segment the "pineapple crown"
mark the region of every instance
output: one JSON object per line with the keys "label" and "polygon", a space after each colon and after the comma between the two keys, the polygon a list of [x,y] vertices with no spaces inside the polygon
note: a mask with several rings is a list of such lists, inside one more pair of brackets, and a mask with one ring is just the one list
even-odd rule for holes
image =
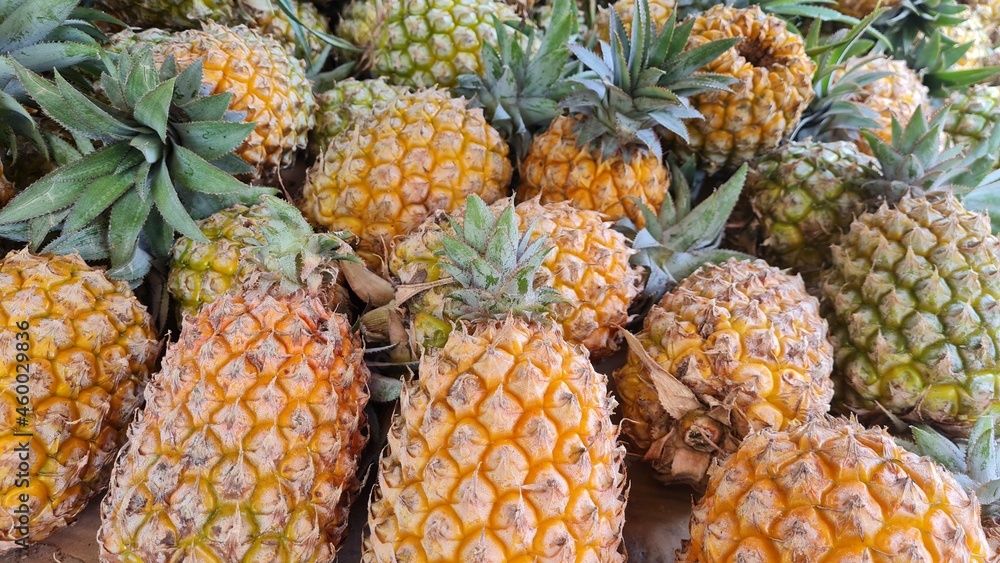
{"label": "pineapple crown", "polygon": [[741,41],[738,37],[714,41],[685,51],[694,23],[693,19],[677,26],[676,10],[658,33],[650,16],[647,0],[636,0],[630,36],[615,9],[611,8],[609,28],[609,43],[601,40],[601,56],[579,44],[570,44],[569,48],[587,70],[569,79],[583,87],[564,98],[560,106],[581,117],[576,129],[579,144],[598,143],[605,158],[622,149],[627,155],[638,148],[645,148],[661,158],[662,148],[655,127],[661,127],[688,141],[689,137],[683,120],[704,118],[690,103],[687,97],[708,91],[726,89],[735,79],[717,74],[697,72]]}
{"label": "pineapple crown", "polygon": [[124,24],[98,11],[79,7],[79,0],[8,0],[0,3],[0,148],[10,150],[15,161],[17,156],[17,144],[14,138],[19,135],[34,143],[46,158],[50,157],[50,147],[29,111],[20,104],[28,102],[28,96],[17,76],[16,65],[37,72],[60,71],[64,77],[77,84],[90,84],[86,74],[98,75],[102,69],[104,53],[99,43],[107,39],[95,23],[101,21]]}
{"label": "pineapple crown", "polygon": [[704,264],[724,262],[730,258],[749,259],[753,257],[743,253],[719,248],[727,221],[739,198],[746,180],[748,167],[745,163],[733,176],[699,204],[692,208],[692,192],[690,187],[695,175],[695,161],[691,158],[681,168],[671,161],[672,177],[671,193],[667,192],[658,214],[636,200],[646,224],[641,230],[628,218],[621,219],[614,227],[631,239],[635,251],[630,261],[650,272],[643,292],[634,303],[641,313],[659,301],[669,288],[690,275]]}
{"label": "pineapple crown", "polygon": [[1000,516],[1000,438],[997,434],[997,424],[1000,419],[1000,406],[994,405],[978,417],[970,432],[967,440],[951,440],[931,427],[922,425],[912,427],[913,442],[896,439],[903,447],[912,452],[930,457],[951,472],[961,485],[975,492],[982,508],[983,520],[997,520]]}
{"label": "pineapple crown", "polygon": [[867,169],[871,179],[863,186],[870,194],[895,202],[908,193],[924,194],[936,192],[948,192],[961,197],[981,186],[992,170],[994,161],[992,156],[1000,149],[1000,136],[994,136],[967,152],[960,146],[943,149],[943,128],[949,109],[947,105],[926,119],[922,108],[918,108],[904,129],[894,117],[892,123],[892,142],[888,144],[871,131],[865,129],[862,133],[880,166]]}
{"label": "pineapple crown", "polygon": [[826,6],[832,3],[828,0],[727,0],[717,1],[695,0],[679,0],[678,7],[681,18],[696,16],[712,5],[723,4],[732,8],[743,9],[753,6],[758,6],[763,12],[784,19],[789,29],[801,35],[799,28],[803,22],[809,19],[819,22],[836,22],[851,25],[857,24],[858,19]]}
{"label": "pineapple crown", "polygon": [[514,314],[528,318],[545,313],[550,305],[562,301],[562,297],[556,290],[546,287],[536,288],[533,281],[551,247],[544,236],[531,241],[530,235],[532,228],[527,229],[524,235],[519,234],[518,224],[513,203],[509,204],[498,217],[494,217],[486,203],[473,193],[467,198],[465,219],[462,223],[449,219],[456,235],[443,237],[440,253],[446,261],[440,264],[462,287],[449,296],[464,304],[463,319],[489,318],[502,318]]}
{"label": "pineapple crown", "polygon": [[[231,94],[201,96],[202,62],[192,63],[179,73],[172,57],[157,70],[148,46],[135,54],[122,53],[116,63],[100,77],[100,86],[110,105],[78,91],[57,70],[53,83],[14,61],[15,73],[27,92],[48,116],[76,135],[102,143],[103,147],[46,175],[19,194],[0,213],[0,225],[8,236],[19,232],[35,251],[62,253],[76,248],[90,260],[111,259],[110,276],[131,280],[141,279],[150,269],[149,255],[138,247],[142,235],[153,257],[167,257],[176,231],[198,241],[206,240],[194,220],[239,202],[252,203],[273,189],[247,186],[232,175],[252,173],[252,168],[233,152],[248,136],[256,124],[242,122],[242,115],[228,110]],[[51,241],[50,232],[61,227],[61,234]]]}
{"label": "pineapple crown", "polygon": [[325,284],[336,281],[329,278],[336,276],[337,270],[332,265],[333,261],[361,262],[346,241],[350,233],[315,233],[296,207],[283,200],[271,195],[262,195],[258,208],[268,219],[257,224],[263,243],[257,244],[252,240],[243,257],[261,265],[262,281],[276,285],[282,293],[290,293],[303,287],[313,294],[319,293]]}
{"label": "pineapple crown", "polygon": [[852,100],[863,96],[864,87],[878,80],[891,76],[890,72],[870,69],[867,64],[880,56],[871,53],[876,42],[864,37],[872,32],[871,25],[887,10],[881,9],[873,12],[849,29],[841,29],[824,41],[820,35],[820,26],[814,24],[805,38],[805,46],[817,65],[813,78],[814,98],[790,138],[798,140],[803,140],[810,137],[822,141],[837,140],[849,134],[856,134],[863,128],[875,128],[879,126],[877,112]]}
{"label": "pineapple crown", "polygon": [[494,17],[493,22],[497,37],[497,47],[488,42],[483,42],[482,53],[483,68],[480,74],[467,74],[459,76],[455,92],[470,99],[474,107],[483,107],[492,126],[498,130],[512,146],[519,159],[524,157],[530,144],[532,134],[545,126],[559,114],[558,101],[568,94],[573,84],[563,79],[570,60],[566,44],[578,26],[574,0],[555,0],[552,4],[553,11],[550,25],[541,38],[535,51],[531,48],[536,44],[535,27],[521,24],[516,29]]}

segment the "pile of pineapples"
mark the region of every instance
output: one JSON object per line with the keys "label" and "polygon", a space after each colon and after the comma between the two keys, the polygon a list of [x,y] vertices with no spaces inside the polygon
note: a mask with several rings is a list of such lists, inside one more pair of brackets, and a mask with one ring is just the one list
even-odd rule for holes
{"label": "pile of pineapples", "polygon": [[1000,4],[960,0],[560,0],[0,0],[0,366],[0,553],[24,549],[72,523],[101,494],[100,561],[333,562],[347,535],[352,504],[367,507],[363,562],[626,561],[623,534],[629,487],[626,465],[648,463],[665,486],[687,487],[695,498],[688,539],[674,557],[682,562],[987,562],[1000,557],[1000,85]]}

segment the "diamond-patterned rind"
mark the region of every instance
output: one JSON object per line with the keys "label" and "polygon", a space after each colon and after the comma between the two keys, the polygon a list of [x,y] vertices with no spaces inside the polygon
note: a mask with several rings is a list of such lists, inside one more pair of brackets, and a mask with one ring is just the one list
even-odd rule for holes
{"label": "diamond-patterned rind", "polygon": [[624,521],[624,453],[616,441],[618,429],[609,419],[615,403],[607,391],[606,377],[596,372],[580,348],[568,345],[557,330],[511,318],[455,330],[444,348],[422,357],[419,379],[404,387],[399,412],[394,418],[369,511],[370,536],[366,540],[365,562],[472,561],[568,561],[613,563],[625,560],[621,548],[621,531]]}
{"label": "diamond-patterned rind", "polygon": [[361,344],[344,316],[329,312],[320,300],[300,292],[280,298],[254,291],[227,294],[185,321],[178,343],[169,348],[162,368],[145,391],[146,407],[129,430],[130,443],[115,467],[111,488],[102,505],[101,560],[107,562],[174,560],[184,558],[225,561],[260,560],[291,562],[325,562],[333,559],[346,527],[349,504],[359,487],[357,461],[366,441],[365,433],[368,371],[363,362]]}
{"label": "diamond-patterned rind", "polygon": [[[8,254],[0,263],[0,391],[0,552],[15,548],[12,526],[21,493],[30,497],[29,541],[38,541],[72,521],[96,492],[104,488],[115,456],[125,437],[125,426],[140,403],[142,390],[161,351],[148,314],[125,282],[109,280],[102,271],[92,269],[78,256],[40,256],[21,251]],[[26,366],[30,378],[26,385],[30,411],[21,426],[17,388],[18,365]],[[28,443],[30,468],[26,475],[28,487],[19,486],[19,444]],[[28,361],[18,362],[18,353],[28,354]],[[18,431],[34,434],[28,437],[14,435]],[[27,350],[18,350],[18,343],[27,343]],[[17,337],[22,332],[29,334],[27,339]],[[27,322],[26,331],[16,324]]]}

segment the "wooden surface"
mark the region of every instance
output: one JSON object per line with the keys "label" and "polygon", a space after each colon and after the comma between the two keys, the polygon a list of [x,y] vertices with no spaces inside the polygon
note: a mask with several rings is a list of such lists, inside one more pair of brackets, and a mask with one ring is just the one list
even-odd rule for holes
{"label": "wooden surface", "polygon": [[[639,563],[670,563],[674,561],[674,551],[686,537],[691,500],[691,490],[680,486],[667,487],[656,482],[645,465],[637,462],[628,464],[631,487],[625,530],[625,540],[630,562]],[[0,563],[98,563],[96,535],[100,522],[99,499],[95,499],[82,514],[77,523],[36,544],[29,549],[0,556]],[[338,561],[342,563],[357,563],[360,559],[361,533],[365,518],[365,503],[360,501],[355,504],[348,541],[341,550]]]}

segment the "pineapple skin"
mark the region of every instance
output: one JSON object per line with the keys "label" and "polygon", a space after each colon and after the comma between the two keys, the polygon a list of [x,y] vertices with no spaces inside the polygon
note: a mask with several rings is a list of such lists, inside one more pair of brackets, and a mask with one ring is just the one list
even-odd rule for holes
{"label": "pineapple skin", "polygon": [[229,110],[244,113],[244,122],[256,122],[256,128],[235,152],[255,169],[255,177],[273,182],[280,168],[289,166],[294,162],[295,150],[306,148],[308,132],[315,123],[314,113],[316,105],[311,83],[306,76],[304,63],[288,54],[283,45],[276,40],[244,26],[229,27],[209,22],[202,29],[174,32],[152,29],[136,34],[126,31],[116,34],[114,41],[121,48],[135,49],[147,44],[152,46],[155,61],[159,65],[169,56],[173,56],[180,70],[200,58],[203,64],[203,86],[209,94],[232,94]]}
{"label": "pineapple skin", "polygon": [[[551,319],[562,328],[566,341],[587,347],[593,362],[608,357],[618,349],[621,338],[618,329],[629,321],[628,307],[641,291],[642,277],[639,269],[629,264],[629,259],[634,252],[623,235],[614,230],[595,212],[576,209],[564,202],[541,205],[536,198],[522,203],[515,207],[520,230],[524,232],[531,226],[531,241],[544,236],[553,249],[546,255],[534,280],[537,286],[555,288],[566,301],[551,306]],[[448,276],[439,268],[440,258],[436,253],[442,248],[441,238],[453,234],[445,214],[437,214],[396,245],[388,263],[390,272],[404,285],[436,281]],[[459,304],[448,297],[459,285],[452,283],[424,291],[405,303],[410,316],[415,341],[424,348],[443,346],[459,313]],[[464,222],[464,209],[449,216],[453,220]],[[491,208],[497,217],[504,208],[498,203]]]}
{"label": "pineapple skin", "polygon": [[[946,141],[951,145],[957,145],[969,150],[987,141],[996,130],[996,125],[1000,120],[1000,87],[981,84],[976,84],[966,90],[954,92],[949,100],[949,112],[945,120],[943,130]],[[993,155],[994,159],[1000,158],[1000,155]]]}
{"label": "pineapple skin", "polygon": [[451,87],[456,85],[458,76],[465,74],[479,74],[482,67],[481,53],[483,44],[498,45],[492,17],[496,17],[500,22],[520,19],[516,9],[507,3],[490,0],[387,0],[379,2],[355,0],[345,7],[336,29],[336,35],[365,50],[364,59],[370,62],[372,76],[386,76],[390,83],[415,87]]}
{"label": "pineapple skin", "polygon": [[[653,385],[651,372],[633,349],[628,354],[626,364],[613,373],[623,420],[623,429],[664,482],[680,481],[703,490],[711,460],[730,454],[750,431],[762,428],[783,429],[812,415],[828,412],[833,394],[832,370],[833,350],[827,336],[827,322],[820,316],[818,300],[807,294],[802,279],[784,273],[761,260],[743,261],[732,259],[722,264],[702,267],[665,296],[650,312],[637,339],[654,362],[690,389],[706,405],[732,404],[741,415],[733,414],[730,428],[714,420],[707,412],[696,410],[677,421],[666,412]],[[705,436],[724,451],[718,452],[701,442]]]}
{"label": "pineapple skin", "polygon": [[310,131],[309,152],[315,157],[321,155],[329,145],[332,139],[358,121],[368,117],[409,90],[405,87],[390,85],[383,79],[358,80],[351,78],[339,82],[331,89],[316,95],[317,106],[315,127]]}
{"label": "pineapple skin", "polygon": [[690,144],[671,133],[669,140],[673,150],[683,156],[697,155],[701,167],[709,174],[736,167],[777,147],[795,129],[804,111],[814,96],[812,81],[816,66],[806,52],[802,38],[789,30],[783,20],[765,13],[757,5],[742,9],[719,4],[692,18],[694,22],[687,46],[689,50],[715,40],[731,38],[743,38],[741,42],[701,70],[733,77],[737,81],[729,86],[731,92],[713,91],[691,96],[691,105],[704,116],[704,120],[691,120],[687,124]]}
{"label": "pineapple skin", "polygon": [[670,185],[670,173],[663,161],[648,151],[638,149],[629,160],[619,151],[604,159],[599,148],[591,146],[580,146],[574,129],[578,121],[574,118],[562,116],[554,120],[546,131],[534,137],[521,167],[521,184],[516,192],[519,203],[538,197],[542,204],[565,201],[580,209],[598,211],[611,221],[627,217],[638,226],[645,226],[645,220],[632,198],[636,198],[654,211],[658,210]]}
{"label": "pineapple skin", "polygon": [[1000,395],[1000,359],[994,345],[1000,340],[1000,308],[996,296],[1000,290],[1000,240],[991,234],[989,217],[968,211],[951,195],[932,199],[905,197],[894,207],[885,206],[859,217],[838,245],[833,247],[833,263],[824,280],[823,292],[830,309],[827,316],[836,353],[836,368],[842,382],[840,396],[848,408],[862,414],[883,408],[899,416],[931,421],[947,432],[962,434],[975,422],[976,417]]}
{"label": "pineapple skin", "polygon": [[[142,391],[161,349],[148,314],[125,282],[109,280],[102,271],[91,268],[78,256],[33,255],[26,251],[15,251],[0,260],[0,354],[4,359],[0,371],[0,553],[16,548],[13,509],[20,505],[19,496],[26,493],[30,498],[29,542],[41,540],[73,521],[97,492],[105,488],[114,458],[125,437],[125,428],[141,401]],[[29,366],[30,412],[28,430],[34,434],[29,439],[14,433],[26,430],[18,425],[17,364]],[[28,488],[18,485],[19,461],[16,446],[28,441],[30,467]],[[22,321],[28,321],[28,339],[16,338]],[[28,354],[28,362],[16,362],[18,352]],[[28,351],[17,351],[18,342],[29,342]]]}
{"label": "pineapple skin", "polygon": [[568,561],[613,563],[625,561],[621,533],[624,522],[625,496],[624,450],[617,442],[618,427],[609,419],[615,404],[606,387],[606,377],[594,370],[582,348],[567,344],[558,329],[511,317],[463,326],[453,331],[445,347],[423,356],[418,380],[404,386],[398,413],[394,416],[369,509],[369,530],[362,562],[371,563],[441,561]]}
{"label": "pineapple skin", "polygon": [[[677,5],[677,0],[652,0],[648,2],[650,19],[654,22],[657,32],[666,24]],[[612,6],[621,20],[626,32],[630,34],[635,13],[635,0],[617,0]],[[598,39],[602,41],[609,41],[610,35],[609,31],[610,21],[610,8],[604,7],[598,9],[594,24]]]}
{"label": "pineapple skin", "polygon": [[301,291],[288,295],[272,295],[256,288],[246,292],[227,294],[185,321],[178,342],[168,349],[162,369],[146,389],[146,407],[129,429],[129,445],[116,464],[109,492],[102,504],[102,524],[98,536],[102,562],[197,560],[226,561],[331,562],[345,533],[350,503],[359,489],[357,462],[367,439],[365,433],[368,371],[362,359],[363,347],[344,316],[330,312],[322,301]]}
{"label": "pineapple skin", "polygon": [[874,11],[878,7],[888,8],[890,9],[895,8],[902,4],[902,0],[837,0],[832,7],[844,14],[850,16],[860,19],[864,18]]}
{"label": "pineapple skin", "polygon": [[756,214],[761,220],[767,258],[773,264],[791,268],[811,279],[830,261],[830,245],[837,243],[854,218],[865,210],[867,198],[863,188],[869,169],[878,165],[876,160],[863,153],[852,143],[841,141],[822,143],[809,140],[790,142],[758,160],[750,170],[745,190]]}
{"label": "pineapple skin", "polygon": [[476,193],[489,204],[507,195],[512,173],[507,144],[485,119],[482,110],[469,108],[466,100],[452,97],[444,90],[426,90],[399,97],[371,119],[361,120],[357,128],[344,131],[331,141],[326,151],[308,171],[299,207],[309,221],[332,231],[347,230],[359,237],[356,252],[375,268],[396,236],[408,234],[436,210],[452,211],[462,205],[469,194]]}
{"label": "pineapple skin", "polygon": [[677,554],[678,563],[705,563],[727,561],[791,561],[813,563],[832,561],[979,563],[990,560],[991,552],[981,525],[979,503],[953,476],[931,459],[904,450],[882,428],[866,429],[852,420],[819,417],[785,431],[765,429],[748,436],[735,454],[713,469],[708,491],[694,509],[690,525],[691,537]]}
{"label": "pineapple skin", "polygon": [[[862,87],[860,92],[845,99],[858,104],[874,112],[873,118],[879,126],[869,129],[887,144],[892,144],[892,122],[893,118],[905,126],[918,108],[927,108],[929,103],[929,91],[919,76],[902,61],[884,57],[877,57],[861,66],[864,72],[885,72],[889,74]],[[872,154],[871,147],[858,131],[851,130],[842,140],[849,140],[857,144],[860,149],[867,154]],[[853,67],[858,61],[849,59],[844,66]],[[843,73],[839,71],[834,73],[836,79]]]}

